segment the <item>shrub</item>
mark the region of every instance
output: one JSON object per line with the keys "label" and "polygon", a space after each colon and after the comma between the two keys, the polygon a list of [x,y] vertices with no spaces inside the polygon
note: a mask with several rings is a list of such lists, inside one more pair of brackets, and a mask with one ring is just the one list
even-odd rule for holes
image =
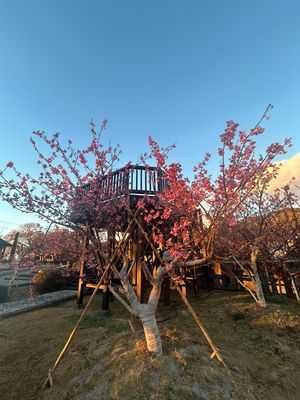
{"label": "shrub", "polygon": [[32,283],[34,288],[37,293],[45,293],[57,290],[64,289],[66,282],[64,271],[60,269],[51,269],[47,269],[39,271],[32,279]]}

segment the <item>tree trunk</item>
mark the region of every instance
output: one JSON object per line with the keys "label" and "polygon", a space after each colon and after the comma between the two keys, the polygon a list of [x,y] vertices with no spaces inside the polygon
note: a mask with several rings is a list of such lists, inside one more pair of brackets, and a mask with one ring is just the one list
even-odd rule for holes
{"label": "tree trunk", "polygon": [[131,313],[140,319],[143,327],[148,351],[152,354],[158,356],[162,354],[162,343],[156,320],[156,312],[160,296],[163,279],[166,272],[166,268],[160,266],[157,272],[157,278],[153,277],[145,263],[141,263],[141,267],[147,279],[152,284],[152,289],[149,296],[148,303],[140,303],[138,298],[130,282],[127,274],[128,260],[126,260],[121,271],[115,271],[122,284],[123,289],[128,300],[129,304],[122,300],[120,296],[115,293],[117,297],[122,303]]}
{"label": "tree trunk", "polygon": [[265,307],[267,306],[264,295],[263,291],[260,277],[258,272],[257,263],[257,258],[259,250],[258,248],[254,247],[251,250],[251,268],[253,272],[254,276],[256,294],[258,299],[258,305],[261,307]]}
{"label": "tree trunk", "polygon": [[142,321],[147,347],[148,351],[152,354],[156,356],[158,356],[162,354],[162,344],[160,334],[157,325],[155,315],[154,315],[152,319],[146,321]]}

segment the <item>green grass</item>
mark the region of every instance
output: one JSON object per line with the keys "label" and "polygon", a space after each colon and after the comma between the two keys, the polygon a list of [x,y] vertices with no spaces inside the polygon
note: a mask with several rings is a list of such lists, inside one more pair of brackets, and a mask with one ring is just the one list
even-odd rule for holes
{"label": "green grass", "polygon": [[268,293],[266,293],[265,296],[266,300],[268,304],[276,304],[289,305],[293,304],[296,305],[298,304],[296,298],[292,297],[294,298],[287,297],[286,295],[276,295]]}
{"label": "green grass", "polygon": [[[112,318],[111,314],[105,315],[107,314],[100,314],[100,312],[96,313],[86,315],[80,325],[81,329],[97,328],[101,327],[111,332],[116,333],[129,329],[129,324],[122,320],[116,320]],[[72,314],[66,318],[71,322],[71,323],[75,325],[78,319],[78,314]]]}
{"label": "green grass", "polygon": [[232,318],[235,320],[245,320],[250,318],[250,317],[249,313],[241,311],[237,311],[237,312],[232,313]]}

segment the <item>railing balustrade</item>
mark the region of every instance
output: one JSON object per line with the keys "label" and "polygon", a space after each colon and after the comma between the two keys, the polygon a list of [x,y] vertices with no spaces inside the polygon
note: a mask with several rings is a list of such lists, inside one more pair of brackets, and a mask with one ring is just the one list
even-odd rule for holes
{"label": "railing balustrade", "polygon": [[163,191],[167,186],[167,181],[162,176],[161,171],[154,167],[148,167],[135,165],[131,165],[114,171],[110,174],[103,177],[101,184],[101,188],[105,194],[111,191],[115,195],[121,195],[125,194],[134,195],[142,195],[146,194],[152,196]]}

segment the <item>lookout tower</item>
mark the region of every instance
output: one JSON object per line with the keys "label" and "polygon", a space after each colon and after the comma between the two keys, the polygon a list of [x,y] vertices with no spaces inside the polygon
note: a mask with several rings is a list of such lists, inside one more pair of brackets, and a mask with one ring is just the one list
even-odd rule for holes
{"label": "lookout tower", "polygon": [[[136,165],[128,165],[103,177],[100,184],[100,189],[103,204],[110,201],[121,204],[116,211],[123,222],[123,229],[115,229],[110,226],[106,231],[106,241],[108,249],[114,249],[119,239],[124,233],[129,224],[133,225],[129,232],[130,238],[127,242],[125,251],[131,263],[130,280],[137,294],[139,301],[143,302],[145,283],[144,276],[142,271],[141,262],[148,259],[152,267],[158,266],[158,262],[151,248],[135,224],[137,223],[141,225],[146,229],[144,220],[136,212],[138,201],[143,198],[154,199],[167,188],[167,180],[163,178],[161,171],[155,167],[148,167]],[[80,273],[78,287],[77,303],[80,307],[83,302],[83,297],[85,288],[95,288],[99,280],[99,271],[89,268],[86,261],[81,261],[79,268]],[[105,221],[98,222],[98,226],[95,227],[92,219],[87,217],[87,213],[81,212],[79,218],[77,213],[77,222],[84,224],[88,222],[89,228],[106,230]],[[103,295],[102,310],[107,312],[109,305],[109,290],[107,285],[102,285]],[[165,303],[168,303],[169,293],[165,290]],[[86,239],[84,247],[88,247],[91,244]],[[124,206],[122,199],[126,199],[126,203],[127,207]],[[133,218],[135,218],[137,222],[132,224]],[[165,288],[169,284],[166,281]]]}

